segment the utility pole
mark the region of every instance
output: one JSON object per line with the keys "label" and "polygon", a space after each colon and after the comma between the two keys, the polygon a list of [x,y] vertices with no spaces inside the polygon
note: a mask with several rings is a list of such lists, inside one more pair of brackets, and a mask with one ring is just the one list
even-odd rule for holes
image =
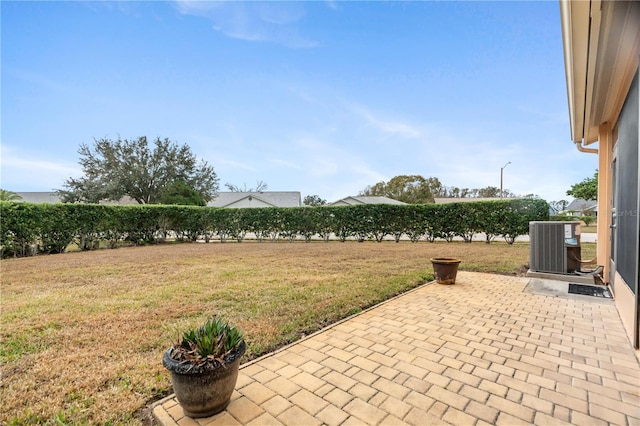
{"label": "utility pole", "polygon": [[503,199],[503,173],[504,169],[512,162],[508,162],[501,168],[500,181],[500,199]]}

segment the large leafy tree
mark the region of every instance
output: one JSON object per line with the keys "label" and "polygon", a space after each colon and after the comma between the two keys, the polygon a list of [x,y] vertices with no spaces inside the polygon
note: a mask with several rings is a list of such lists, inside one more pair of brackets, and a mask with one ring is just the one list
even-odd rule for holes
{"label": "large leafy tree", "polygon": [[327,204],[326,200],[317,195],[306,195],[302,203],[306,206],[322,206]]}
{"label": "large leafy tree", "polygon": [[443,190],[443,186],[439,180],[433,177],[425,178],[419,175],[401,175],[394,177],[387,182],[382,181],[377,183],[373,186],[365,188],[359,195],[366,196],[385,196],[400,201],[411,204],[418,204],[434,202],[434,197],[439,195]]}
{"label": "large leafy tree", "polygon": [[71,178],[64,182],[64,188],[57,191],[64,202],[89,202],[96,203],[102,200],[118,200],[127,195],[141,204],[158,203],[164,189],[178,180],[193,189],[207,202],[218,195],[218,179],[213,167],[203,160],[199,162],[188,145],[179,145],[167,139],[156,138],[151,148],[145,136],[133,140],[119,139],[114,141],[106,138],[95,140],[93,145],[82,144],[78,151],[84,176],[78,179]]}
{"label": "large leafy tree", "polygon": [[593,177],[589,178],[585,178],[582,182],[577,183],[571,186],[571,188],[565,193],[576,198],[587,200],[597,200],[598,186],[598,171],[596,171]]}
{"label": "large leafy tree", "polygon": [[[477,197],[480,198],[495,198],[500,197],[500,189],[496,187],[490,186],[486,186],[488,187],[478,188],[477,191]],[[508,192],[508,190],[506,191],[502,191],[504,192]]]}

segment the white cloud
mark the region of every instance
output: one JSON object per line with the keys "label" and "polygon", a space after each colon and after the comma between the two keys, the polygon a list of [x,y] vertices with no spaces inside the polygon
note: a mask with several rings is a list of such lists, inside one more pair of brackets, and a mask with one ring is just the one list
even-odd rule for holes
{"label": "white cloud", "polygon": [[331,142],[321,140],[314,136],[310,135],[300,135],[292,138],[292,144],[301,164],[309,175],[315,177],[327,177],[337,174],[340,170],[339,163],[347,154],[345,151]]}
{"label": "white cloud", "polygon": [[339,199],[349,196],[356,196],[368,186],[374,185],[376,182],[389,180],[392,176],[386,176],[380,173],[370,166],[365,159],[347,158],[343,163],[343,169],[341,173],[334,176],[326,182],[323,182],[320,193],[325,195],[330,203]]}
{"label": "white cloud", "polygon": [[[249,171],[253,172],[258,171],[253,167],[245,163],[233,160],[223,159],[218,159],[216,163],[217,165],[221,165],[226,166],[227,169],[240,169]],[[224,168],[226,167],[222,167],[220,168]]]}
{"label": "white cloud", "polygon": [[422,134],[420,131],[408,124],[400,122],[376,120],[376,119],[370,116],[370,123],[375,127],[386,133],[396,134],[406,138],[410,138],[412,139],[419,138]]}
{"label": "white cloud", "polygon": [[338,4],[338,1],[334,0],[326,0],[325,2],[329,8],[333,9],[334,10],[339,10],[340,8]]}
{"label": "white cloud", "polygon": [[60,188],[66,179],[70,177],[80,177],[82,173],[81,169],[70,165],[66,163],[59,163],[28,155],[4,144],[0,148],[0,167],[2,171],[2,180],[1,184],[3,189],[15,191],[48,191],[54,188]]}
{"label": "white cloud", "polygon": [[365,121],[367,125],[382,133],[393,136],[398,136],[409,139],[416,139],[424,136],[423,132],[419,127],[406,122],[397,120],[382,118],[375,114],[367,108],[363,106],[352,104],[345,104],[346,108],[351,112]]}
{"label": "white cloud", "polygon": [[387,179],[387,177],[380,173],[372,169],[368,164],[362,162],[358,164],[354,164],[351,169],[354,173],[359,176],[367,182],[368,182],[365,186],[370,184],[374,184],[380,181]]}
{"label": "white cloud", "polygon": [[247,41],[267,42],[279,44],[292,48],[314,48],[318,43],[300,34],[297,24],[305,15],[304,4],[300,2],[253,2],[176,0],[176,5],[181,14],[200,16],[208,19],[213,22],[213,29],[222,33],[229,37]]}
{"label": "white cloud", "polygon": [[[320,107],[323,109],[327,109],[327,104],[317,96],[312,94],[308,91],[294,85],[288,85],[287,89],[293,96],[301,100],[307,104]],[[334,107],[333,103],[330,107]]]}
{"label": "white cloud", "polygon": [[336,175],[339,171],[339,166],[336,160],[326,157],[316,157],[309,165],[308,170],[309,174],[315,177],[320,177],[331,176]]}
{"label": "white cloud", "polygon": [[565,125],[567,120],[567,112],[563,110],[550,111],[546,110],[541,110],[533,108],[528,105],[518,105],[517,110],[530,116],[536,117],[534,121],[538,123],[550,124],[554,124]]}
{"label": "white cloud", "polygon": [[285,160],[284,160],[277,158],[271,158],[267,161],[272,165],[278,167],[282,167],[297,170],[302,170],[303,168],[300,164]]}

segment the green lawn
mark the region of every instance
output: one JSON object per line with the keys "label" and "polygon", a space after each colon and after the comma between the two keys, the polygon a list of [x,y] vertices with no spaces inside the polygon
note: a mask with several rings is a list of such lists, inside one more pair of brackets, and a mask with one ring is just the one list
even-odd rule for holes
{"label": "green lawn", "polygon": [[522,273],[529,256],[529,244],[482,243],[338,242],[247,243],[195,243],[147,246],[2,260],[1,361],[3,365],[3,382],[0,392],[3,407],[0,416],[1,424],[58,423],[141,424],[145,406],[171,392],[169,374],[161,365],[161,354],[176,340],[183,327],[197,325],[212,313],[222,313],[244,330],[249,345],[245,361],[265,353],[432,279],[431,257],[454,256],[462,258],[461,269],[506,274]]}

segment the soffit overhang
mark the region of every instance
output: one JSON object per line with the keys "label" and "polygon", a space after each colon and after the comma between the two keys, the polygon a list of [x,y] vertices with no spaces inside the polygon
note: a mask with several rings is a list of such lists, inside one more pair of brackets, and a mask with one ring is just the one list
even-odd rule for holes
{"label": "soffit overhang", "polygon": [[572,141],[577,142],[592,143],[598,141],[598,127],[605,123],[615,124],[638,66],[640,51],[640,2],[632,1],[575,1],[561,0],[560,5],[566,78]]}

